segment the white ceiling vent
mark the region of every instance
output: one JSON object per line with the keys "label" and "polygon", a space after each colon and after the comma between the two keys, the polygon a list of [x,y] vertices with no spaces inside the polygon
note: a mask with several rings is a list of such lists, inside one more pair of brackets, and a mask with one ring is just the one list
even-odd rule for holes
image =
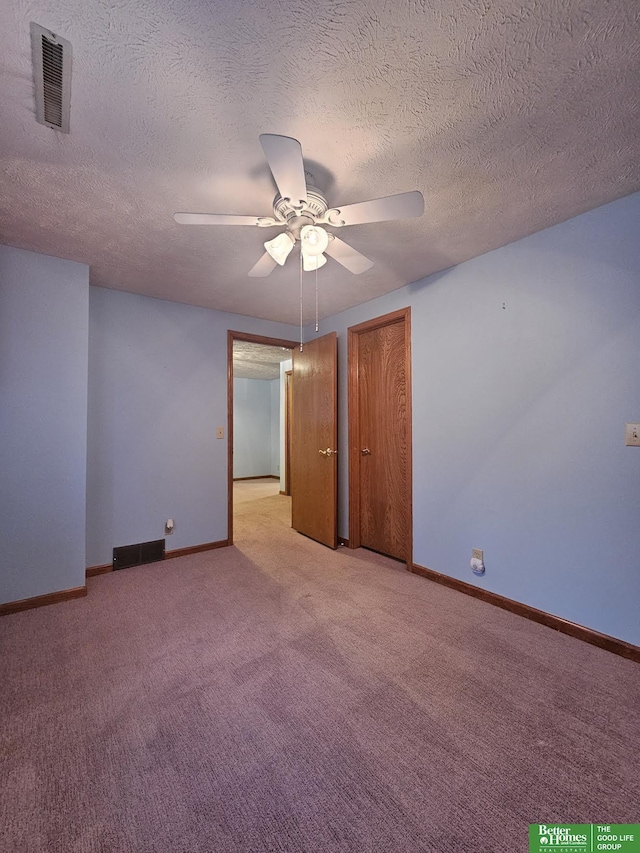
{"label": "white ceiling vent", "polygon": [[37,121],[49,127],[69,133],[70,111],[71,63],[72,54],[71,43],[37,24],[32,22],[30,26],[31,34]]}

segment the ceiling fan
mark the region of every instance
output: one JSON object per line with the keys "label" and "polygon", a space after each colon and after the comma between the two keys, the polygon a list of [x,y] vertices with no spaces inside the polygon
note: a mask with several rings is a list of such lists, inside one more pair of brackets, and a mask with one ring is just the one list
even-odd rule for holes
{"label": "ceiling fan", "polygon": [[248,225],[262,227],[285,227],[275,238],[264,243],[265,253],[248,273],[252,277],[267,277],[279,263],[282,267],[296,242],[300,241],[303,269],[307,271],[316,270],[326,263],[325,253],[354,274],[360,274],[371,268],[373,262],[328,231],[323,226],[338,228],[351,225],[386,221],[420,216],[424,211],[423,195],[418,190],[338,207],[330,208],[322,193],[315,186],[307,185],[301,145],[296,139],[274,134],[261,134],[259,139],[279,192],[273,201],[273,217],[223,214],[175,213],[174,220],[181,224],[208,225]]}

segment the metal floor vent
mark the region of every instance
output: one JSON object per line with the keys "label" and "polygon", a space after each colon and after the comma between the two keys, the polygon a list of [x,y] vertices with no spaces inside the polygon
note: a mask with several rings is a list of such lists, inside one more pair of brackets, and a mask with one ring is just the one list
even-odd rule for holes
{"label": "metal floor vent", "polygon": [[113,548],[113,569],[116,570],[158,561],[165,560],[165,539],[158,540],[126,546],[122,546]]}
{"label": "metal floor vent", "polygon": [[70,101],[72,48],[69,42],[37,24],[32,22],[30,26],[31,34],[36,106],[36,119],[41,124],[68,133],[70,128]]}

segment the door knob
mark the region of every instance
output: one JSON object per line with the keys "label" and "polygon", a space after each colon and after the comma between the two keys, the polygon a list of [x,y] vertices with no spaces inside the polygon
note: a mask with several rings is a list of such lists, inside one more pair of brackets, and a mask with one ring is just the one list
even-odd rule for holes
{"label": "door knob", "polygon": [[365,456],[367,455],[371,455],[371,450],[368,448],[366,447],[361,450],[361,455]]}
{"label": "door knob", "polygon": [[319,449],[318,453],[324,456],[330,456],[339,454],[337,450],[332,450],[331,448],[327,448],[326,450]]}

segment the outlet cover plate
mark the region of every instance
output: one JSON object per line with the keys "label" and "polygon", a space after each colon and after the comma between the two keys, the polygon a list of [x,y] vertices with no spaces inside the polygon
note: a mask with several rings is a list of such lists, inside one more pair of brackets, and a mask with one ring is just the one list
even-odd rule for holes
{"label": "outlet cover plate", "polygon": [[473,548],[472,551],[472,559],[477,559],[483,562],[483,550],[481,549]]}
{"label": "outlet cover plate", "polygon": [[640,447],[640,423],[627,423],[625,426],[625,446],[635,446]]}

